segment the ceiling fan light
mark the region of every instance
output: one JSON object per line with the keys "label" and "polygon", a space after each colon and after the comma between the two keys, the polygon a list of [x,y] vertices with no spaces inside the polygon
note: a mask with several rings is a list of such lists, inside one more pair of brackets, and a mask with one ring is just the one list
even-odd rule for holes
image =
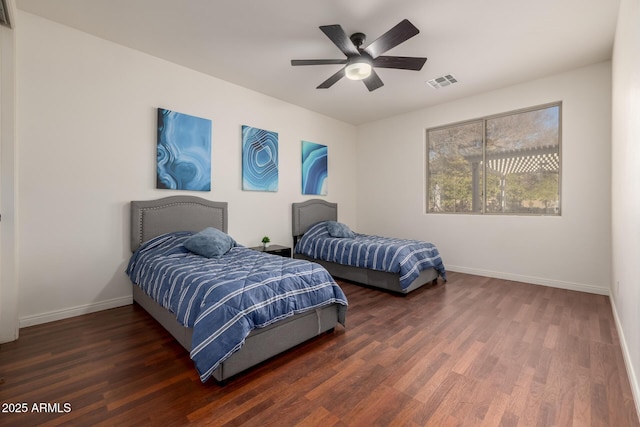
{"label": "ceiling fan light", "polygon": [[371,75],[372,67],[370,63],[364,60],[353,62],[345,66],[345,75],[348,79],[355,80],[363,80]]}

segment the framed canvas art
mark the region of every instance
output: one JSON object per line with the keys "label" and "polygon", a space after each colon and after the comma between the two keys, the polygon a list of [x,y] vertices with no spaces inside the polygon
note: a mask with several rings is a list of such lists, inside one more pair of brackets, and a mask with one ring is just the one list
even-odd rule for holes
{"label": "framed canvas art", "polygon": [[157,188],[162,189],[205,191],[211,191],[211,145],[212,125],[210,120],[184,114],[161,108],[157,108]]}
{"label": "framed canvas art", "polygon": [[261,191],[274,192],[278,191],[278,181],[279,177],[278,164],[278,133],[243,125],[242,128],[242,189],[250,191]]}
{"label": "framed canvas art", "polygon": [[328,158],[328,150],[327,146],[307,141],[302,141],[302,194],[319,195],[327,195]]}

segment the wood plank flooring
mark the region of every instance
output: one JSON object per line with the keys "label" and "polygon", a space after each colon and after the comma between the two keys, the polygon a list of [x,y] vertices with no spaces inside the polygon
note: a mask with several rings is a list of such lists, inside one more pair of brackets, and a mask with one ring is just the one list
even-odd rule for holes
{"label": "wood plank flooring", "polygon": [[23,329],[17,342],[0,345],[0,402],[4,411],[17,409],[9,404],[27,403],[27,413],[0,413],[0,425],[175,426],[189,425],[240,426],[591,426],[633,427],[639,426],[608,297],[450,272],[448,282],[419,290],[403,297],[340,281],[350,303],[346,330],[341,327],[236,377],[223,387],[212,381],[202,385],[186,352],[137,304]]}

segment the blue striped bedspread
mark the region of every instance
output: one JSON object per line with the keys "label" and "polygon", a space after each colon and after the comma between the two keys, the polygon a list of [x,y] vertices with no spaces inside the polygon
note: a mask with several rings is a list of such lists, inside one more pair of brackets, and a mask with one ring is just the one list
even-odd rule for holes
{"label": "blue striped bedspread", "polygon": [[262,253],[237,245],[219,259],[210,259],[191,253],[184,247],[183,242],[194,233],[186,232],[164,234],[146,242],[132,255],[126,271],[133,283],[139,286],[145,293],[174,314],[181,325],[193,328],[192,349],[190,355],[203,382],[207,380],[221,363],[241,348],[248,334],[256,328],[262,328],[287,317],[334,303],[339,303],[339,322],[345,324],[347,300],[342,290],[324,268],[314,263]]}
{"label": "blue striped bedspread", "polygon": [[446,281],[446,271],[438,249],[432,244],[423,241],[391,238],[355,233],[355,238],[335,238],[330,235],[325,222],[321,222],[310,227],[296,245],[295,252],[312,258],[346,265],[399,274],[400,286],[405,289],[419,276],[420,272],[429,268],[434,268],[442,278]]}

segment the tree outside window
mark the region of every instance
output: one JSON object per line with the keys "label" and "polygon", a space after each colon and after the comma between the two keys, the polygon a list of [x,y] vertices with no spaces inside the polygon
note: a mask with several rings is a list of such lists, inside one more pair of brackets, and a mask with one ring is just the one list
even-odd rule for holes
{"label": "tree outside window", "polygon": [[466,213],[560,215],[560,152],[561,104],[557,103],[427,130],[427,213]]}

